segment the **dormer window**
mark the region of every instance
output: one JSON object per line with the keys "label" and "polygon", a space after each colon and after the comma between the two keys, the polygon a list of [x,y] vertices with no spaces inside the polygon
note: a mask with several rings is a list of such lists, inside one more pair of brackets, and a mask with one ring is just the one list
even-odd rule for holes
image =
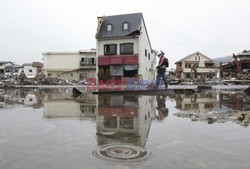
{"label": "dormer window", "polygon": [[112,31],[112,26],[113,25],[109,24],[107,26],[107,31],[110,32]]}
{"label": "dormer window", "polygon": [[128,23],[126,22],[124,23],[123,24],[123,30],[128,30]]}

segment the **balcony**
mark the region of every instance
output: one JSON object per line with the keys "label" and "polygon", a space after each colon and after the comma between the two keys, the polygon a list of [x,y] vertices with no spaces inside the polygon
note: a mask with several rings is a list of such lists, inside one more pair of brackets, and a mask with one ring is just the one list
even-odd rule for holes
{"label": "balcony", "polygon": [[95,58],[82,58],[80,61],[80,68],[83,69],[96,69],[96,65]]}

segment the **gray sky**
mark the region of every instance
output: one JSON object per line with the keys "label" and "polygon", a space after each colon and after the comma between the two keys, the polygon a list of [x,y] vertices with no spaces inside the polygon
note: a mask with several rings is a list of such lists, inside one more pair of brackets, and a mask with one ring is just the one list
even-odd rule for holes
{"label": "gray sky", "polygon": [[171,68],[174,66],[174,62],[194,52],[199,51],[212,58],[225,56],[240,52],[245,49],[250,49],[250,0],[174,0],[170,1],[166,0],[125,0],[121,1],[117,0],[0,0],[0,19],[1,23],[0,30],[0,61],[13,61],[18,64],[21,64],[34,61],[42,61],[42,52],[72,52],[96,47],[96,43],[95,34],[97,26],[97,16],[122,14],[142,12],[145,20],[152,47],[157,50],[163,50],[169,59]]}

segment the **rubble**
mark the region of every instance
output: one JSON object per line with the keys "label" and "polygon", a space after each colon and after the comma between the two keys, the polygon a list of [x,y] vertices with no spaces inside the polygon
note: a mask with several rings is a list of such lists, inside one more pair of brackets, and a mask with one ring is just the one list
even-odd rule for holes
{"label": "rubble", "polygon": [[242,126],[246,127],[249,125],[250,121],[250,112],[241,112],[234,110],[229,110],[225,112],[217,112],[203,113],[187,112],[183,112],[175,113],[174,115],[178,117],[185,118],[190,118],[192,122],[193,121],[197,121],[206,122],[209,124],[218,123],[224,123],[228,121],[231,121]]}
{"label": "rubble", "polygon": [[0,88],[9,87],[17,86],[22,85],[73,85],[79,83],[76,81],[69,81],[62,79],[51,77],[46,77],[38,76],[34,78],[25,78],[21,80],[22,79],[5,78],[1,80],[0,81]]}

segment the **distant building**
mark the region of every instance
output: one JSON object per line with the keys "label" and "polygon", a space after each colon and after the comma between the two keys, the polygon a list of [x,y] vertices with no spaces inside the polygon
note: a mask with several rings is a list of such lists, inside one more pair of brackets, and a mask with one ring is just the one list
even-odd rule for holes
{"label": "distant building", "polygon": [[191,78],[191,69],[192,67],[196,69],[197,75],[198,76],[204,77],[211,76],[215,75],[219,70],[216,68],[214,63],[212,59],[205,55],[200,52],[196,52],[192,54],[191,54],[176,62],[176,72],[180,78]]}
{"label": "distant building", "polygon": [[5,69],[6,67],[14,65],[14,63],[10,61],[0,61],[0,75],[4,75],[5,73]]}
{"label": "distant building", "polygon": [[238,74],[238,75],[244,72],[248,73],[249,71],[250,73],[250,49],[249,51],[245,50],[244,51],[236,55],[233,54],[233,58],[234,60],[232,62],[221,65],[221,69],[223,73],[229,72],[228,73]]}
{"label": "distant building", "polygon": [[24,66],[20,67],[19,72],[19,74],[22,70],[29,79],[30,76],[30,78],[34,77],[38,75],[41,75],[42,73],[43,64],[39,62],[35,62],[31,63],[26,63],[22,65]]}
{"label": "distant building", "polygon": [[20,65],[9,65],[11,66],[6,66],[5,69],[5,75],[8,76],[18,76],[20,73],[20,68],[22,68],[22,66]]}
{"label": "distant building", "polygon": [[135,78],[139,80],[154,80],[155,74],[156,52],[152,49],[150,41],[142,13],[134,13],[132,14],[127,14],[110,16],[98,17],[98,26],[96,35],[97,43],[97,55],[98,59],[97,70],[103,69],[106,74],[110,74],[111,79],[118,80],[123,80],[125,83],[127,78]]}
{"label": "distant building", "polygon": [[95,48],[90,50],[75,52],[51,52],[41,53],[43,54],[44,66],[43,70],[46,77],[56,77],[68,80],[77,80],[75,81],[83,80],[89,78],[95,78],[96,76],[96,52]]}

